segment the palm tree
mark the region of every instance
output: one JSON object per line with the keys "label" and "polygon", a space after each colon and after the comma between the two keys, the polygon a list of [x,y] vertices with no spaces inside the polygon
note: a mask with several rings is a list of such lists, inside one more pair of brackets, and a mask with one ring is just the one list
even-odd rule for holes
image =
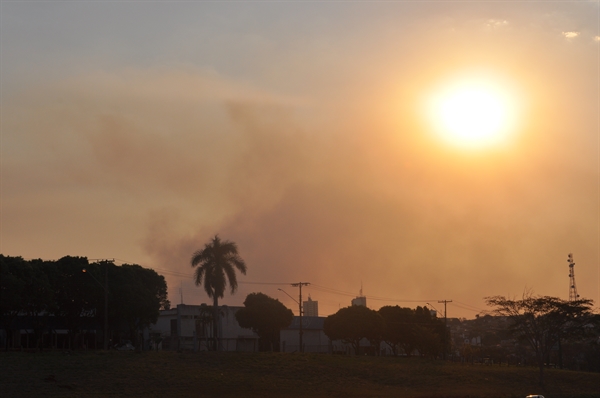
{"label": "palm tree", "polygon": [[234,294],[238,287],[235,269],[237,268],[245,276],[247,268],[243,260],[238,253],[236,243],[229,241],[222,241],[217,234],[209,243],[205,244],[204,248],[195,252],[191,259],[191,266],[196,268],[194,276],[195,284],[199,287],[202,283],[205,290],[209,297],[213,298],[214,319],[213,328],[214,350],[218,350],[218,299],[224,297],[224,294],[228,280],[230,288],[231,294]]}

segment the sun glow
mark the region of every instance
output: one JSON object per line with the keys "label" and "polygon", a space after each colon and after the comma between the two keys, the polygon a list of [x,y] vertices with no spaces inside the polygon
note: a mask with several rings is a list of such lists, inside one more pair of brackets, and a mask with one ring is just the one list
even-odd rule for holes
{"label": "sun glow", "polygon": [[472,79],[468,80],[461,80],[437,90],[437,94],[432,97],[429,103],[428,118],[432,123],[436,132],[443,140],[452,145],[464,148],[481,148],[501,145],[507,142],[509,137],[514,129],[515,115],[515,100],[511,98],[507,90],[486,80]]}

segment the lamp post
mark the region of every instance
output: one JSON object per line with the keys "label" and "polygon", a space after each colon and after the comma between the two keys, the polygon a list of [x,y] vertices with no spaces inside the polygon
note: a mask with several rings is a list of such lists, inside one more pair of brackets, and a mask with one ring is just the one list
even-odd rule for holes
{"label": "lamp post", "polygon": [[[104,307],[104,350],[108,350],[108,261],[104,261],[105,269],[105,281],[104,285],[100,282],[98,280],[92,273],[88,273],[104,290],[105,294]],[[85,267],[82,271],[83,273],[87,273],[87,269]]]}
{"label": "lamp post", "polygon": [[281,291],[287,295],[295,302],[299,305],[299,351],[303,353],[303,337],[302,314],[302,298],[301,289],[302,285],[308,285],[308,283],[304,283],[300,282],[301,283],[290,284],[295,287],[299,286],[300,290],[299,297],[299,301],[295,299],[281,288],[277,289]]}
{"label": "lamp post", "polygon": [[284,290],[280,288],[278,288],[278,290],[283,292],[284,293],[289,297],[295,302],[298,304],[298,302],[295,298],[290,295]]}
{"label": "lamp post", "polygon": [[[440,303],[444,303],[444,327],[445,325],[443,340],[444,349],[443,354],[443,358],[445,361],[446,357],[446,352],[448,349],[447,332],[448,334],[447,327],[447,315],[446,313],[447,309],[446,305],[448,302],[452,302],[452,300],[441,300],[437,302]],[[439,312],[436,307],[429,303],[425,303],[430,306],[436,311],[436,316],[438,312]]]}
{"label": "lamp post", "polygon": [[425,303],[428,305],[432,307],[436,312],[436,316],[437,318],[437,313],[439,312],[436,307],[435,308],[432,304],[428,303]]}

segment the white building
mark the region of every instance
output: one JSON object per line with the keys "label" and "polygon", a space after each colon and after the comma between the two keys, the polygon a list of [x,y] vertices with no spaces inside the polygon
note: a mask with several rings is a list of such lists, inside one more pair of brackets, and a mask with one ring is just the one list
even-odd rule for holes
{"label": "white building", "polygon": [[366,298],[363,294],[362,281],[361,283],[361,287],[359,293],[359,295],[355,298],[351,300],[351,305],[354,306],[362,306],[367,307],[367,303]]}
{"label": "white building", "polygon": [[[326,353],[331,352],[331,343],[329,339],[323,332],[324,317],[302,316],[302,344],[305,352],[315,352]],[[280,348],[281,352],[295,352],[299,350],[300,317],[295,316],[291,325],[280,332]]]}
{"label": "white building", "polygon": [[309,317],[318,317],[318,301],[313,301],[309,295],[308,299],[307,301],[303,301],[303,315]]}
{"label": "white building", "polygon": [[[179,304],[175,309],[161,310],[156,324],[149,326],[149,336],[156,341],[160,340],[158,349],[187,350],[208,350],[213,335],[212,320],[213,307],[208,305],[191,305]],[[235,312],[244,307],[220,306],[219,311],[218,339],[221,351],[258,351],[258,336],[251,330],[240,327],[235,317]]]}
{"label": "white building", "polygon": [[353,306],[362,306],[367,307],[367,304],[366,297],[362,296],[359,296],[351,300],[352,307]]}

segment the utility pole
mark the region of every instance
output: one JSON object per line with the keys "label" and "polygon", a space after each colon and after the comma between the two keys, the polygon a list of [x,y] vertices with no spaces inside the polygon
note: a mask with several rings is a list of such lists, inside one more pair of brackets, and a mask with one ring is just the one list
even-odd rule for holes
{"label": "utility pole", "polygon": [[299,351],[303,353],[303,336],[302,315],[303,311],[302,306],[302,288],[303,284],[305,286],[310,285],[310,283],[304,282],[300,282],[296,283],[292,283],[291,286],[295,287],[299,287],[299,302],[298,300],[299,308]]}
{"label": "utility pole", "polygon": [[444,361],[446,359],[447,343],[447,303],[451,303],[453,301],[451,300],[438,300],[438,303],[444,303],[444,321],[445,325],[444,342],[444,346],[443,357]]}
{"label": "utility pole", "polygon": [[104,286],[105,290],[104,321],[104,351],[108,350],[108,261],[106,261],[104,265],[105,265],[105,282]]}

